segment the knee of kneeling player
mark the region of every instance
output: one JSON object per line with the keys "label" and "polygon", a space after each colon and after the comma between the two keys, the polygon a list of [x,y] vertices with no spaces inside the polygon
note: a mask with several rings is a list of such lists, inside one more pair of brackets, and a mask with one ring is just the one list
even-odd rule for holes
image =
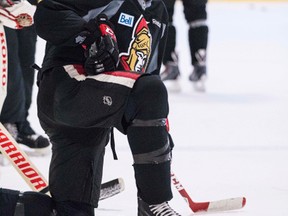
{"label": "knee of kneeling player", "polygon": [[[142,119],[147,119],[165,117],[168,115],[168,97],[167,90],[165,86],[158,75],[151,75],[149,76],[144,76],[139,79],[135,85],[133,90],[132,91],[132,95],[134,102],[138,108],[139,113],[144,112],[142,117],[138,116],[137,118]],[[148,112],[149,112],[149,116],[143,116]]]}

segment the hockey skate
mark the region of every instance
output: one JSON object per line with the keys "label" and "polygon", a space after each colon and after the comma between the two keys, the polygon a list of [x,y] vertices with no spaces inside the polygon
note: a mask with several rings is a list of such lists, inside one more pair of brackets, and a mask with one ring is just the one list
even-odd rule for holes
{"label": "hockey skate", "polygon": [[181,88],[179,82],[180,73],[179,69],[178,64],[179,63],[175,62],[169,61],[171,62],[168,62],[164,65],[165,67],[164,71],[160,74],[161,80],[162,80],[169,91],[177,92],[181,90]]}
{"label": "hockey skate", "polygon": [[189,79],[192,83],[195,91],[201,92],[205,92],[206,91],[205,84],[207,78],[206,71],[206,66],[196,65],[194,65],[194,68],[192,73],[189,77]]}
{"label": "hockey skate", "polygon": [[16,140],[21,146],[22,148],[27,154],[35,156],[42,156],[47,155],[50,151],[50,147],[49,149],[50,144],[47,138],[45,138],[42,136],[37,134],[29,135],[23,135],[19,134]]}
{"label": "hockey skate", "polygon": [[4,123],[3,125],[12,136],[18,143],[21,147],[28,155],[37,156],[43,156],[49,153],[50,151],[50,144],[47,138],[44,138],[43,136],[36,134],[29,135],[25,135],[19,134],[17,127],[17,125],[12,123]]}
{"label": "hockey skate", "polygon": [[168,202],[164,202],[160,204],[150,205],[145,202],[139,197],[138,198],[138,216],[181,216],[180,214],[175,211],[169,206]]}

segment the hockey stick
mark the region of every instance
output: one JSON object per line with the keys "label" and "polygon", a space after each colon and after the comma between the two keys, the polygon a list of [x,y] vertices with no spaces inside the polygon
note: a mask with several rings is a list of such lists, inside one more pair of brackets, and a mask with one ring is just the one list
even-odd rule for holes
{"label": "hockey stick", "polygon": [[99,200],[103,200],[118,194],[122,192],[125,188],[124,180],[121,178],[117,178],[112,180],[101,184],[101,187],[100,196]]}
{"label": "hockey stick", "polygon": [[181,195],[185,200],[193,212],[206,211],[206,212],[225,211],[234,210],[239,209],[244,207],[246,203],[246,199],[245,197],[241,197],[226,199],[216,201],[202,202],[194,202],[191,198],[186,191],[173,172],[171,172],[171,180],[173,184]]}
{"label": "hockey stick", "polygon": [[0,21],[0,114],[2,109],[2,108],[7,92],[7,86],[8,76],[7,71],[8,73],[8,55],[7,46],[4,28],[2,23]]}
{"label": "hockey stick", "polygon": [[29,158],[24,151],[20,148],[18,144],[10,134],[0,122],[0,150],[5,157],[11,162],[14,167],[25,181],[30,187],[33,191],[39,192],[48,193],[48,183],[41,173],[39,171],[35,166],[29,159]]}
{"label": "hockey stick", "polygon": [[[48,183],[44,176],[42,175],[26,154],[19,146],[18,144],[10,134],[0,122],[0,150],[7,158],[25,181],[30,187],[33,191],[45,193],[49,195]],[[116,178],[101,185],[100,200],[106,199],[120,193],[124,190],[125,186],[122,178]]]}

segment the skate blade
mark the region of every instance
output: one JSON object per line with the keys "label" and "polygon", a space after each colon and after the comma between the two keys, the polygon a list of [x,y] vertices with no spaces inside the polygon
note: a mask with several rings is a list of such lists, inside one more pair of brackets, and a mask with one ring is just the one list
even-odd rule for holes
{"label": "skate blade", "polygon": [[205,84],[207,79],[207,77],[208,76],[204,75],[200,78],[201,79],[195,82],[192,82],[194,90],[197,92],[206,92],[206,88]]}
{"label": "skate blade", "polygon": [[20,143],[19,144],[19,145],[21,148],[27,155],[32,156],[45,156],[50,154],[51,153],[51,149],[50,145],[46,147],[42,148],[30,148],[27,146]]}
{"label": "skate blade", "polygon": [[166,87],[166,88],[169,92],[176,93],[181,91],[181,87],[178,79],[174,80],[168,80],[164,81],[164,83]]}

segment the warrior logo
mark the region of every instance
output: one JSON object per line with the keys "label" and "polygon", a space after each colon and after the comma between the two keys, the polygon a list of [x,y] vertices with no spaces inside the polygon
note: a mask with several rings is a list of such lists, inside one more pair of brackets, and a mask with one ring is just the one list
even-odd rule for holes
{"label": "warrior logo", "polygon": [[121,62],[125,70],[128,70],[143,73],[145,72],[147,65],[151,52],[151,42],[152,38],[151,36],[145,19],[141,16],[134,27],[132,39],[129,48],[128,53],[124,53],[120,54],[120,56]]}

